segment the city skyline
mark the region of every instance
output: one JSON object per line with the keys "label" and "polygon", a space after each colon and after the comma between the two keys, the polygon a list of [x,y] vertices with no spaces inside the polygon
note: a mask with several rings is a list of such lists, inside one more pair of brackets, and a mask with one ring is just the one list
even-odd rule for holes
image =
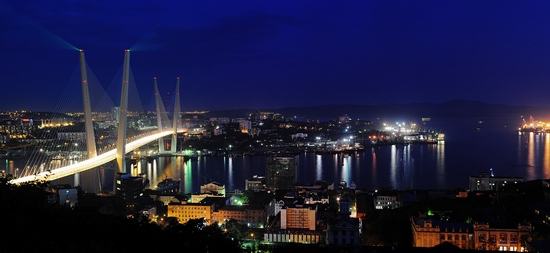
{"label": "city skyline", "polygon": [[210,110],[248,108],[273,108],[335,104],[372,104],[430,102],[439,103],[454,99],[470,99],[490,103],[550,107],[547,100],[550,60],[545,55],[550,37],[543,28],[550,24],[550,19],[544,12],[550,3],[540,2],[521,5],[513,1],[487,2],[465,1],[454,3],[433,1],[411,2],[353,1],[339,4],[313,1],[281,2],[233,1],[229,3],[150,2],[114,3],[108,2],[80,3],[56,3],[4,1],[0,3],[2,47],[0,77],[4,96],[0,103],[0,110],[54,111],[66,91],[78,90],[78,53],[77,49],[85,49],[88,65],[101,85],[116,99],[120,88],[123,51],[128,48],[132,51],[131,65],[135,83],[145,105],[151,96],[154,76],[158,78],[162,94],[171,93],[177,76],[181,77],[183,110]]}

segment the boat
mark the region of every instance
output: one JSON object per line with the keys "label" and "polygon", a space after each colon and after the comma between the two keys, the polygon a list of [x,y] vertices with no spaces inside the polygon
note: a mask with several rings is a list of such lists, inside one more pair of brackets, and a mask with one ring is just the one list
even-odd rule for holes
{"label": "boat", "polygon": [[179,190],[180,181],[178,180],[174,180],[171,178],[165,178],[165,179],[158,183],[156,187],[156,191],[163,192],[178,192]]}

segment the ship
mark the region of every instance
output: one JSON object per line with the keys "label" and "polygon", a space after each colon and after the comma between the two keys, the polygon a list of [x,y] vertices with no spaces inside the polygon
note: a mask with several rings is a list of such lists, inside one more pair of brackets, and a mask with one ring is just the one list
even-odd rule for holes
{"label": "ship", "polygon": [[158,191],[162,193],[169,192],[178,192],[179,190],[180,181],[178,180],[174,180],[171,178],[165,178],[165,179],[158,183],[156,187],[156,191]]}

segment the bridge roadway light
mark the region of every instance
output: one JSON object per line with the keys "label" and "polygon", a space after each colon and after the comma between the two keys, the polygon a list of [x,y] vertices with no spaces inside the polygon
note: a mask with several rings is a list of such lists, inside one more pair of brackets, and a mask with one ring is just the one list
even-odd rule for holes
{"label": "bridge roadway light", "polygon": [[[116,149],[114,149],[93,158],[84,160],[79,163],[72,164],[62,167],[46,172],[39,173],[35,175],[18,178],[11,181],[12,183],[17,184],[32,181],[39,179],[49,178],[51,180],[57,179],[93,168],[106,163],[115,159]],[[156,139],[172,134],[172,131],[165,131],[160,133],[154,134],[150,136],[142,138],[131,143],[127,143],[127,148],[126,146],[127,153],[132,151]],[[18,167],[16,170],[16,174],[18,174]]]}

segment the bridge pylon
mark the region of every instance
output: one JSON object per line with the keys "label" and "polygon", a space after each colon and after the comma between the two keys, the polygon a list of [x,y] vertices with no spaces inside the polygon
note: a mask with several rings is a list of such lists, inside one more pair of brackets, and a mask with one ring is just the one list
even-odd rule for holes
{"label": "bridge pylon", "polygon": [[[158,131],[159,133],[163,131],[162,119],[161,110],[162,101],[161,99],[159,89],[158,91],[157,79],[158,78],[154,77],[154,89],[156,114]],[[159,138],[161,139],[158,139],[158,149],[159,154],[160,154],[164,147],[164,142],[163,138]]]}
{"label": "bridge pylon", "polygon": [[[181,78],[177,77],[176,81],[176,88],[173,120],[172,125],[173,134],[172,135],[170,149],[167,153],[165,146],[165,139],[163,138],[158,140],[159,154],[172,155],[176,154],[177,140],[177,128],[179,121],[181,112],[180,105],[179,91],[180,79]],[[162,100],[158,89],[157,80],[154,76],[154,87],[156,107],[157,123],[158,131],[160,132],[164,131],[164,124],[162,115],[165,110],[161,110],[162,104]]]}
{"label": "bridge pylon", "polygon": [[[90,99],[89,88],[87,78],[86,64],[85,59],[84,50],[80,49],[79,51],[80,59],[80,70],[81,78],[82,94],[84,115],[85,127],[86,138],[87,152],[87,159],[93,158],[97,156],[97,151],[94,133],[92,118],[91,104]],[[74,179],[74,186],[80,185],[80,173],[76,173]]]}
{"label": "bridge pylon", "polygon": [[180,112],[180,96],[179,91],[180,83],[180,79],[181,78],[177,77],[176,88],[175,97],[176,95],[175,101],[173,119],[173,129],[174,133],[172,134],[171,151],[172,154],[175,155],[177,151],[177,129],[179,121],[181,117]]}
{"label": "bridge pylon", "polygon": [[[116,155],[117,167],[117,173],[127,173],[125,157],[126,151],[127,120],[128,100],[129,87],[130,57],[130,50],[125,50],[122,82],[122,86],[120,103],[120,107],[118,121],[117,153]],[[116,182],[115,184],[115,190],[116,188]]]}
{"label": "bridge pylon", "polygon": [[[131,152],[158,139],[162,139],[168,136],[172,136],[175,131],[171,129],[164,130],[158,103],[162,104],[155,79],[155,92],[159,99],[157,99],[157,111],[159,127],[156,133],[149,133],[134,139],[128,143],[127,133],[128,99],[129,93],[130,65],[130,50],[125,50],[120,107],[118,115],[118,139],[116,145],[116,149],[108,150],[98,155],[95,139],[92,117],[89,89],[86,70],[84,51],[80,49],[80,64],[82,91],[85,119],[87,150],[88,158],[74,163],[54,163],[59,166],[54,168],[54,164],[49,160],[40,160],[47,156],[33,157],[29,159],[43,165],[38,165],[32,164],[25,166],[25,173],[15,173],[19,176],[11,180],[10,183],[15,184],[20,184],[28,182],[43,180],[52,181],[75,175],[75,186],[79,184],[79,174],[116,160],[118,166],[115,170],[115,173],[130,174],[126,165],[126,152]],[[114,180],[113,191],[116,192],[117,188],[116,180]],[[179,115],[179,102],[178,100],[177,112]],[[99,182],[101,190],[102,186]]]}

